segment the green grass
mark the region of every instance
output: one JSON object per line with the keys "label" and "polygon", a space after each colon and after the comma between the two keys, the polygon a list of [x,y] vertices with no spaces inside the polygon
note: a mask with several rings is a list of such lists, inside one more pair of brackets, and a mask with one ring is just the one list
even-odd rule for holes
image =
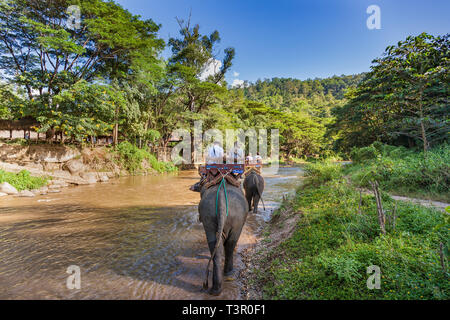
{"label": "green grass", "polygon": [[146,161],[150,165],[152,169],[156,171],[161,173],[166,172],[172,172],[177,170],[176,166],[173,165],[173,163],[165,162],[161,162],[157,160],[155,156],[146,150],[145,149],[141,149],[134,145],[128,142],[122,142],[117,146],[113,152],[115,152],[117,162],[124,168],[132,174],[137,174],[145,172],[146,170],[142,164]]}
{"label": "green grass", "polygon": [[324,183],[331,180],[342,177],[343,173],[343,166],[337,163],[334,163],[330,160],[326,160],[321,162],[313,162],[308,164],[305,168],[305,173],[309,178],[309,182],[315,184],[319,184]]}
{"label": "green grass", "polygon": [[[440,242],[447,243],[450,233],[444,214],[435,210],[402,202],[397,203],[397,215],[395,231],[391,223],[387,225],[388,232],[386,236],[381,235],[377,219],[374,196],[363,196],[362,213],[358,214],[359,193],[344,180],[333,180],[316,188],[311,185],[299,189],[293,204],[294,210],[303,214],[292,236],[275,249],[277,257],[267,262],[259,281],[265,284],[263,289],[264,298],[275,299],[449,299],[450,290],[448,275],[441,268],[438,250]],[[366,283],[368,277],[366,268],[372,265],[379,266],[382,274],[380,290],[368,290]],[[389,215],[395,202],[384,194],[384,203]],[[443,223],[445,227],[438,228]]]}
{"label": "green grass", "polygon": [[[269,251],[258,270],[254,272],[263,291],[263,297],[267,299],[450,299],[450,287],[448,265],[448,253],[450,234],[449,215],[431,208],[393,200],[386,191],[394,190],[411,182],[409,178],[400,183],[398,175],[415,167],[414,152],[405,151],[409,154],[398,157],[390,155],[357,161],[351,166],[344,166],[327,161],[309,164],[306,169],[307,178],[304,185],[298,189],[296,195],[289,205],[290,211],[301,215],[291,236]],[[370,194],[363,194],[360,209],[359,177],[378,162],[384,161],[388,156],[393,163],[393,176],[381,175],[382,199],[387,218],[386,226],[387,234],[382,236],[378,222],[375,198]],[[448,147],[432,150],[428,156],[430,173],[439,174],[448,155]],[[379,266],[381,271],[381,289],[367,289],[367,268],[372,265]],[[430,180],[418,185],[442,193],[439,184]],[[442,242],[444,245],[446,272],[442,270],[439,249]],[[278,228],[283,222],[283,217],[276,213],[270,228]],[[396,211],[395,228],[392,217],[395,207]]]}
{"label": "green grass", "polygon": [[29,172],[25,170],[23,170],[18,173],[13,173],[0,170],[0,183],[7,182],[17,189],[19,191],[26,190],[30,190],[37,189],[43,186],[47,185],[49,178],[45,177],[35,177],[31,176]]}

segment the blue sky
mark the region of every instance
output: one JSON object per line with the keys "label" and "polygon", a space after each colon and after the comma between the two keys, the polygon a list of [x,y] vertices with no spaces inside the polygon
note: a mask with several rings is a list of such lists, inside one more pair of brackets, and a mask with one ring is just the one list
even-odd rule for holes
{"label": "blue sky", "polygon": [[[231,72],[227,76],[227,81],[231,84],[235,78],[254,82],[258,79],[278,77],[289,77],[303,79],[345,74],[352,74],[368,71],[372,60],[382,54],[387,46],[394,44],[410,35],[415,35],[425,31],[434,35],[450,33],[450,0],[429,0],[425,1],[409,0],[277,0],[270,1],[236,0],[119,0],[116,1],[131,12],[153,20],[162,25],[159,36],[166,40],[172,36],[178,36],[178,27],[175,17],[187,18],[192,9],[192,23],[200,24],[200,31],[207,34],[217,29],[221,35],[220,52],[230,45],[236,49],[236,55]],[[369,30],[366,25],[366,21],[370,15],[365,12],[369,5],[378,5],[381,11],[381,30]]]}

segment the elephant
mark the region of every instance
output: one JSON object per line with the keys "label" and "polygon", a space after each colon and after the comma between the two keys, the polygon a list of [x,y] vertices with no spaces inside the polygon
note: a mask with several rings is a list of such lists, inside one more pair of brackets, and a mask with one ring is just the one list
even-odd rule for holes
{"label": "elephant", "polygon": [[[250,211],[252,208],[252,199],[253,201],[253,213],[257,213],[259,201],[262,200],[262,195],[264,188],[264,180],[262,176],[253,170],[245,176],[243,185],[245,192],[245,196],[247,200],[249,209]],[[264,201],[263,204],[264,206]]]}
{"label": "elephant", "polygon": [[[240,236],[248,214],[248,206],[241,188],[232,185],[224,179],[222,183],[208,188],[197,184],[191,188],[191,191],[200,191],[201,199],[198,208],[200,220],[204,228],[211,256],[207,269],[206,280],[202,287],[208,290],[209,266],[211,261],[213,261],[213,282],[212,287],[209,293],[213,295],[220,295],[223,288],[223,278],[233,275],[233,259],[234,251]],[[225,260],[224,265],[222,270],[223,260]]]}

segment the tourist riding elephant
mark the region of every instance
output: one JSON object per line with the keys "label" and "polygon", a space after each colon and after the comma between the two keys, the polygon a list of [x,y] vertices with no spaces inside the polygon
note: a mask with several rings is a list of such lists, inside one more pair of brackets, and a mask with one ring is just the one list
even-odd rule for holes
{"label": "tourist riding elephant", "polygon": [[249,210],[252,210],[252,201],[253,199],[253,213],[257,213],[258,209],[258,205],[261,198],[262,201],[262,195],[264,188],[264,180],[262,176],[253,170],[246,175],[243,185],[245,191],[245,195],[248,203]]}
{"label": "tourist riding elephant", "polygon": [[[231,276],[233,272],[233,257],[234,251],[247,217],[248,207],[242,189],[229,183],[224,179],[222,183],[209,187],[202,187],[198,184],[194,185],[190,190],[201,192],[201,200],[198,207],[201,222],[203,224],[211,256],[208,266],[205,283],[203,285],[204,289],[208,289],[209,263],[213,260],[213,285],[210,291],[211,294],[218,295],[221,293],[223,284],[223,276]],[[224,258],[225,259],[223,269],[222,268]]]}

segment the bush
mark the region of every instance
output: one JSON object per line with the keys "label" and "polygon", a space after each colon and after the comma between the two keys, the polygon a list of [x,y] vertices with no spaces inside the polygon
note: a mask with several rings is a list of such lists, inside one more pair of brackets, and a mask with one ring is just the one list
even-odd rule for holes
{"label": "bush", "polygon": [[151,168],[159,172],[168,172],[175,171],[176,167],[171,163],[166,163],[158,161],[155,156],[145,149],[141,149],[134,145],[126,141],[119,143],[115,149],[117,155],[117,159],[121,166],[123,167],[132,174],[136,174],[143,173],[147,171],[144,167],[144,162],[146,161],[150,164]]}
{"label": "bush", "polygon": [[153,154],[149,154],[147,158],[147,159],[150,163],[153,169],[159,172],[172,172],[177,170],[176,166],[171,162],[164,162],[158,161],[154,155]]}
{"label": "bush", "polygon": [[441,198],[448,198],[450,181],[450,149],[448,145],[443,145],[427,152],[426,156],[421,152],[415,152],[407,150],[403,147],[396,147],[383,145],[376,148],[372,145],[371,147],[363,148],[366,151],[358,151],[362,149],[354,149],[353,153],[358,155],[358,159],[363,154],[367,154],[367,148],[372,148],[380,152],[378,156],[370,160],[366,158],[364,162],[358,162],[346,167],[345,173],[350,175],[352,181],[359,186],[365,187],[369,186],[369,181],[377,180],[384,190],[408,194],[413,193],[424,193],[432,196],[441,195]]}
{"label": "bush", "polygon": [[376,159],[380,154],[380,152],[375,146],[371,145],[371,146],[360,148],[356,148],[356,147],[351,150],[350,156],[351,160],[355,163],[361,163],[368,160]]}
{"label": "bush", "polygon": [[27,170],[23,170],[18,173],[17,174],[0,170],[0,183],[7,182],[17,189],[19,191],[26,190],[30,190],[37,189],[43,186],[47,185],[49,178],[45,177],[35,177],[31,176]]}
{"label": "bush", "polygon": [[308,179],[308,182],[315,184],[319,184],[335,179],[337,179],[342,176],[342,165],[340,164],[333,163],[330,161],[325,161],[323,162],[308,163],[305,168],[305,175]]}

